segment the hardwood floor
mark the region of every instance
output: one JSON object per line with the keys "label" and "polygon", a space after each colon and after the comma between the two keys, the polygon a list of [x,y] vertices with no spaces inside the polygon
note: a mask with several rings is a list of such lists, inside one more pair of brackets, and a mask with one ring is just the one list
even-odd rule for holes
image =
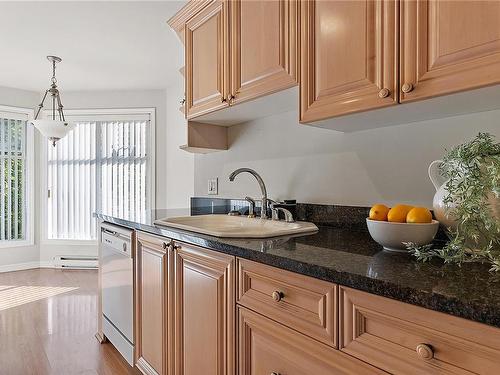
{"label": "hardwood floor", "polygon": [[94,335],[96,331],[97,285],[97,271],[76,270],[36,269],[5,273],[0,273],[0,375],[71,375],[75,374],[90,375],[140,374],[139,370],[131,368],[111,344],[99,344]]}

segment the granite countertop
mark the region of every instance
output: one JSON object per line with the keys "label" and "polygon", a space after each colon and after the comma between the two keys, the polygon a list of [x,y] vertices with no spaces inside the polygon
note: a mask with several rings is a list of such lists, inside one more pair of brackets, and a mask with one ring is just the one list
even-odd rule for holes
{"label": "granite countertop", "polygon": [[[140,221],[131,221],[96,213],[98,218],[111,223],[159,235],[222,252],[364,291],[494,326],[500,327],[500,276],[489,272],[486,264],[445,265],[439,261],[428,263],[418,263],[411,255],[389,253],[382,250],[381,246],[372,240],[368,232],[359,228],[350,228],[319,226],[319,231],[314,234],[263,239],[245,239],[219,238],[180,230],[173,228],[155,226],[151,217]],[[156,211],[150,216],[159,218],[190,215],[190,209]]]}

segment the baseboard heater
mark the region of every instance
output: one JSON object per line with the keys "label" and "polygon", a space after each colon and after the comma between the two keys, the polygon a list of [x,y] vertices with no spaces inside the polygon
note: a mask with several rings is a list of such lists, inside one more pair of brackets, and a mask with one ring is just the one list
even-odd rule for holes
{"label": "baseboard heater", "polygon": [[98,261],[97,256],[66,256],[58,256],[54,257],[54,267],[64,269],[98,269]]}

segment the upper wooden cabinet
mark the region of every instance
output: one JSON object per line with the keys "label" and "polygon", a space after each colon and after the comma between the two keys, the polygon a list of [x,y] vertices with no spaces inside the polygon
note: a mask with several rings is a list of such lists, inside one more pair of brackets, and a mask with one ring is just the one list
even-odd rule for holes
{"label": "upper wooden cabinet", "polygon": [[234,269],[235,257],[182,243],[176,243],[175,257],[176,291],[175,305],[176,309],[176,325],[175,334],[176,348],[175,375],[233,375],[235,371],[235,278]]}
{"label": "upper wooden cabinet", "polygon": [[397,104],[397,43],[398,7],[396,2],[391,0],[335,1],[311,1],[302,1],[301,18],[301,76],[300,99],[300,121],[309,122],[360,111]]}
{"label": "upper wooden cabinet", "polygon": [[227,98],[229,90],[229,69],[228,40],[229,34],[228,11],[228,2],[223,0],[217,0],[208,5],[186,22],[185,27],[185,63],[186,117],[190,119],[214,110],[223,108],[229,105]]}
{"label": "upper wooden cabinet", "polygon": [[232,104],[251,99],[277,91],[291,87],[297,84],[298,74],[297,55],[298,39],[298,1],[292,0],[261,1],[249,0],[234,0],[230,2],[231,44],[231,94],[230,99]]}
{"label": "upper wooden cabinet", "polygon": [[174,297],[173,288],[174,284],[173,261],[173,253],[168,239],[138,232],[136,246],[136,280],[135,284],[136,302],[136,351],[137,357],[136,366],[146,375],[173,375],[174,368],[173,363],[173,307]]}
{"label": "upper wooden cabinet", "polygon": [[[390,108],[397,104],[440,96],[500,83],[500,1],[466,0],[273,0],[191,0],[169,23],[172,27],[185,33],[186,55],[186,117],[202,123],[229,126],[297,108],[295,85],[300,85],[300,122],[343,131],[351,131],[445,117],[461,113],[498,109],[498,102],[488,89]],[[370,113],[358,113],[376,109]]]}
{"label": "upper wooden cabinet", "polygon": [[203,8],[192,2],[185,6],[195,12],[189,17],[186,10],[169,22],[172,27],[180,28],[180,20],[184,20],[185,65],[186,115],[187,119],[194,119],[225,107],[289,88],[297,85],[299,72],[297,59],[299,2],[295,0],[260,1],[250,0],[218,0],[206,3]]}
{"label": "upper wooden cabinet", "polygon": [[418,1],[401,1],[401,102],[410,101],[493,84],[500,83],[500,1],[452,1],[420,0]]}

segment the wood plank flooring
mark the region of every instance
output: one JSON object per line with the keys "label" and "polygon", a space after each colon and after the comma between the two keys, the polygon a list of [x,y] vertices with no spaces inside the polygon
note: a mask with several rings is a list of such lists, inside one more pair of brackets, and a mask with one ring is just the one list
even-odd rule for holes
{"label": "wood plank flooring", "polygon": [[100,344],[94,337],[97,327],[96,311],[97,305],[97,271],[77,270],[34,269],[30,270],[5,273],[0,273],[0,375],[112,375],[141,374],[138,370],[130,367],[110,343]]}

